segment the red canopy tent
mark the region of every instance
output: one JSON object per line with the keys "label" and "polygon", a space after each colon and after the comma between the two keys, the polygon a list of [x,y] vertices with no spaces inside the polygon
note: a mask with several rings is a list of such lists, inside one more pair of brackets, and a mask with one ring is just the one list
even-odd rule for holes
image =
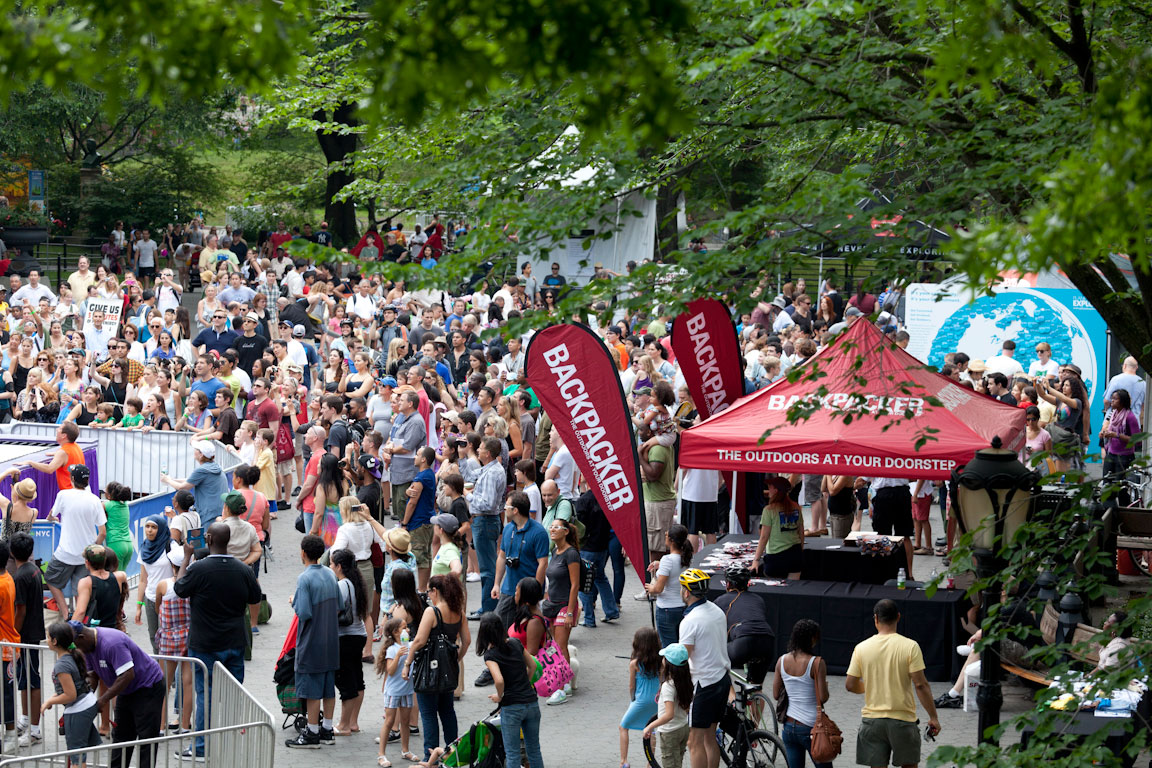
{"label": "red canopy tent", "polygon": [[[953,468],[970,460],[978,449],[985,448],[998,436],[1006,449],[1019,450],[1024,440],[1025,411],[979,394],[925,368],[924,364],[892,343],[872,325],[860,319],[806,364],[798,381],[782,380],[747,397],[683,433],[679,458],[680,466],[735,471],[854,475],[872,477],[948,479]],[[789,413],[804,415],[789,422]]]}

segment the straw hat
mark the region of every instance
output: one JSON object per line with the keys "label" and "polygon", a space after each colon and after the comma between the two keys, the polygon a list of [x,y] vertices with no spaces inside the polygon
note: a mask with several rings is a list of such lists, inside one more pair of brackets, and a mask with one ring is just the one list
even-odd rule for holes
{"label": "straw hat", "polygon": [[31,479],[25,479],[16,483],[13,487],[15,492],[23,501],[31,501],[36,499],[37,495],[37,487],[35,482]]}
{"label": "straw hat", "polygon": [[398,555],[405,555],[409,552],[411,538],[409,532],[402,528],[399,527],[388,530],[385,536],[385,541],[388,547]]}

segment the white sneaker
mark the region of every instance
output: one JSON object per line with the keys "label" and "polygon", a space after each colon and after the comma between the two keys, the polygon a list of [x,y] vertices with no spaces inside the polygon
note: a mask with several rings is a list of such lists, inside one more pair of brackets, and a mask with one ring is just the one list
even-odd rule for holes
{"label": "white sneaker", "polygon": [[28,716],[20,716],[16,722],[16,731],[19,733],[23,733],[28,730],[30,722]]}
{"label": "white sneaker", "polygon": [[466,577],[466,581],[474,583],[481,581],[481,574],[474,572],[469,572]]}
{"label": "white sneaker", "polygon": [[549,697],[546,702],[547,705],[559,705],[568,702],[568,697],[564,689],[559,689]]}
{"label": "white sneaker", "polygon": [[957,646],[956,651],[959,656],[964,657],[968,657],[972,653],[973,647],[967,644]]}
{"label": "white sneaker", "polygon": [[32,746],[32,745],[42,743],[43,740],[42,735],[33,734],[28,732],[19,736],[17,743],[19,747],[24,748]]}
{"label": "white sneaker", "polygon": [[633,596],[635,601],[650,601],[654,599],[648,592],[644,591]]}

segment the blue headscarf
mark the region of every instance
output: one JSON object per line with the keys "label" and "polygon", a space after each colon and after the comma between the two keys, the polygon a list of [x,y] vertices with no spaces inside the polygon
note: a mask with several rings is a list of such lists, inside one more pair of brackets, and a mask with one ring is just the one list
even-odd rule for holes
{"label": "blue headscarf", "polygon": [[171,540],[168,522],[164,515],[152,515],[144,520],[144,524],[151,523],[155,524],[158,529],[155,539],[151,540],[145,538],[140,553],[140,558],[144,563],[151,564],[155,562],[163,555],[167,553]]}

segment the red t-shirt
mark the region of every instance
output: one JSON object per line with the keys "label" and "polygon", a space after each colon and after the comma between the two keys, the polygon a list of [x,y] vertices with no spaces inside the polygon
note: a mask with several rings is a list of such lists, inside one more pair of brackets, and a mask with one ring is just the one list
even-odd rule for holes
{"label": "red t-shirt", "polygon": [[247,406],[245,412],[245,419],[257,422],[260,428],[278,428],[280,420],[280,412],[276,405],[270,398],[266,398],[262,403],[250,402]]}
{"label": "red t-shirt", "polygon": [[270,235],[269,239],[272,244],[274,254],[276,249],[282,246],[286,243],[292,240],[292,235],[287,232],[283,233],[274,233]]}
{"label": "red t-shirt", "polygon": [[[320,460],[325,453],[322,451],[315,451],[311,457],[305,468],[305,482],[309,476],[317,476],[319,471],[319,466]],[[301,511],[308,514],[314,514],[315,510],[315,499],[314,494],[309,493],[306,497],[301,499],[300,504]]]}

